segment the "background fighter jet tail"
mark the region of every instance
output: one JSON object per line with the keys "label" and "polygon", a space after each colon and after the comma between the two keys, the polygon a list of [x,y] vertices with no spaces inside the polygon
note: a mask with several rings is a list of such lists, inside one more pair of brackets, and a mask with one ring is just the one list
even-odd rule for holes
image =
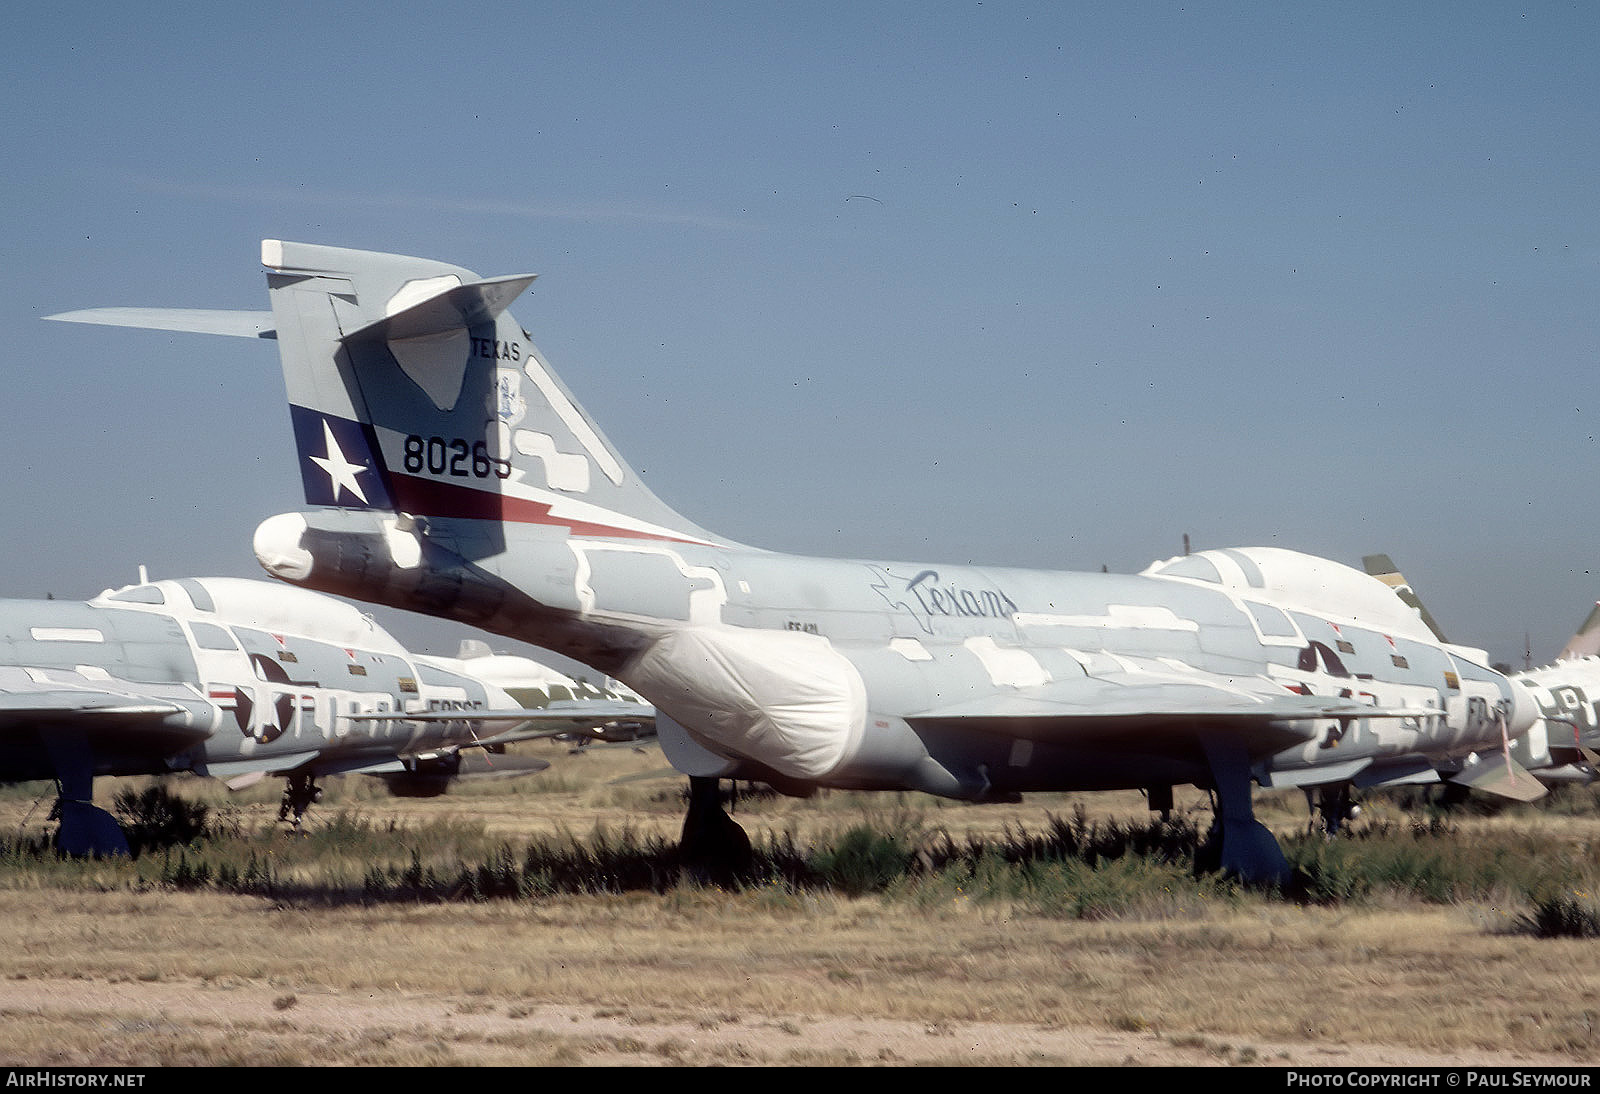
{"label": "background fighter jet tail", "polygon": [[1448,641],[1441,629],[1417,596],[1410,585],[1387,554],[1364,555],[1363,565],[1366,572],[1392,588],[1403,603],[1415,610],[1428,629],[1442,642]]}
{"label": "background fighter jet tail", "polygon": [[386,511],[431,521],[463,518],[549,527],[593,535],[711,543],[713,538],[662,503],[646,488],[564,387],[505,308],[533,283],[530,274],[483,279],[464,269],[432,260],[270,240],[261,247],[306,497],[310,505]]}
{"label": "background fighter jet tail", "polygon": [[[1600,604],[1595,607],[1553,665],[1512,674],[1533,696],[1542,714],[1527,734],[1507,743],[1502,752],[1480,752],[1452,773],[1442,773],[1447,780],[1459,787],[1522,801],[1534,800],[1543,793],[1539,787],[1565,783],[1590,784],[1597,776],[1595,764],[1600,746],[1600,662],[1590,659],[1600,648]],[[1365,556],[1363,560],[1367,573],[1385,582],[1405,604],[1413,608],[1441,642],[1447,641],[1418,596],[1387,554]]]}
{"label": "background fighter jet tail", "polygon": [[1597,603],[1573,636],[1567,641],[1557,660],[1566,661],[1600,655],[1600,603]]}

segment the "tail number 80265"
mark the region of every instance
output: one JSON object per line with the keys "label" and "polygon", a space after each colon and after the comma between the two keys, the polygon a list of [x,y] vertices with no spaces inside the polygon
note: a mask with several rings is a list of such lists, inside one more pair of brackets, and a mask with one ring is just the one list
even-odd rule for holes
{"label": "tail number 80265", "polygon": [[502,479],[510,478],[511,469],[510,460],[491,456],[484,439],[470,443],[462,438],[424,437],[415,434],[406,436],[404,444],[404,468],[408,473],[458,477],[487,478],[493,476]]}

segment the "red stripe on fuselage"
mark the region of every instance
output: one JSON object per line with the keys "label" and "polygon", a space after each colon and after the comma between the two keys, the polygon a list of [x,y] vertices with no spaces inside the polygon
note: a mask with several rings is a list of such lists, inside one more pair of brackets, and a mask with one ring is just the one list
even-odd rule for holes
{"label": "red stripe on fuselage", "polygon": [[574,534],[601,537],[646,539],[693,543],[702,542],[691,537],[652,532],[553,516],[550,504],[406,475],[392,475],[390,483],[394,505],[398,511],[419,516],[482,520],[564,527]]}

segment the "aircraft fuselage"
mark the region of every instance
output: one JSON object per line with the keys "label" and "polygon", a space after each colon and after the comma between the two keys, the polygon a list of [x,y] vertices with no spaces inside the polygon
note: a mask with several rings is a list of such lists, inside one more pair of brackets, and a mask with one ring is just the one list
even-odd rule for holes
{"label": "aircraft fuselage", "polygon": [[[109,592],[90,602],[12,600],[0,602],[0,700],[29,708],[24,715],[0,707],[0,776],[9,781],[56,777],[71,755],[92,774],[157,774],[183,770],[223,776],[248,771],[334,772],[473,739],[472,711],[512,706],[504,695],[468,678],[413,659],[388,636],[347,606],[256,581],[162,581]],[[315,615],[292,627],[297,607],[318,613],[333,607],[340,618],[335,639],[308,637],[304,631],[325,625]],[[461,721],[364,720],[361,715],[460,709]],[[257,598],[246,613],[231,615],[215,601],[244,589]]]}
{"label": "aircraft fuselage", "polygon": [[[773,779],[781,784],[913,788],[974,800],[1029,791],[1207,784],[1204,726],[1285,694],[1340,698],[1385,712],[1374,717],[1263,719],[1249,746],[1254,776],[1265,785],[1311,785],[1324,773],[1416,771],[1502,743],[1526,730],[1536,712],[1523,688],[1430,635],[1384,586],[1352,571],[1290,552],[1209,552],[1129,575],[803,558],[729,545],[581,536],[550,527],[435,520],[404,528],[361,511],[329,510],[274,518],[256,536],[259,557],[293,559],[290,579],[309,587],[455,618],[565,653],[622,679],[670,717],[661,732],[670,759],[685,773]],[[1237,710],[1207,699],[1186,718],[1164,701],[1138,710],[1137,688],[1180,690],[1225,679],[1237,694]],[[1074,682],[1084,704],[1029,702],[1030,688]],[[765,708],[760,724],[739,724],[745,707]]]}

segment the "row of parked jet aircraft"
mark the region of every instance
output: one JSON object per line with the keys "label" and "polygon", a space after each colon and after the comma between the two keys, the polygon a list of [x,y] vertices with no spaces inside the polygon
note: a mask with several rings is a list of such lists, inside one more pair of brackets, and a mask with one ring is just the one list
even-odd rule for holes
{"label": "row of parked jet aircraft", "polygon": [[382,777],[397,795],[437,795],[456,776],[525,773],[543,764],[504,753],[509,742],[559,734],[583,737],[647,731],[654,713],[635,696],[577,681],[528,658],[490,654],[482,644],[464,643],[462,658],[412,655],[371,618],[348,603],[309,591],[258,580],[202,578],[140,582],[83,602],[0,600],[0,777],[6,781],[57,780],[58,846],[71,853],[125,853],[127,844],[112,816],[93,804],[93,776],[192,772],[242,787],[269,775],[285,777],[284,816],[296,822],[321,793],[315,780],[331,774],[360,773]]}
{"label": "row of parked jet aircraft", "polygon": [[[1058,572],[937,563],[797,557],[742,544],[698,526],[655,497],[569,391],[506,309],[534,280],[528,275],[488,278],[434,260],[269,240],[262,247],[271,312],[106,308],[52,318],[275,340],[280,356],[308,510],[269,517],[255,530],[254,553],[269,575],[293,586],[451,619],[565,654],[651,703],[664,753],[692,786],[683,844],[687,856],[734,863],[749,845],[719,805],[719,779],[752,779],[801,796],[822,787],[917,791],[975,802],[1011,800],[1028,791],[1139,788],[1162,810],[1179,784],[1214,792],[1214,854],[1222,869],[1253,881],[1278,881],[1290,872],[1280,846],[1253,815],[1252,786],[1304,788],[1336,824],[1350,789],[1437,781],[1526,798],[1544,792],[1533,772],[1588,777],[1600,695],[1600,660],[1576,657],[1532,673],[1502,674],[1478,651],[1445,641],[1384,580],[1332,561],[1271,547],[1210,550],[1161,562],[1136,575]],[[295,778],[382,765],[415,774],[460,736],[492,744],[535,729],[462,665],[408,657],[352,612],[312,629],[231,609],[255,594],[220,582],[155,582],[71,607],[8,609],[0,727],[4,767],[55,775],[69,808],[87,801],[88,780],[126,750],[207,774],[268,769]],[[490,714],[510,713],[510,729],[489,732]]]}

